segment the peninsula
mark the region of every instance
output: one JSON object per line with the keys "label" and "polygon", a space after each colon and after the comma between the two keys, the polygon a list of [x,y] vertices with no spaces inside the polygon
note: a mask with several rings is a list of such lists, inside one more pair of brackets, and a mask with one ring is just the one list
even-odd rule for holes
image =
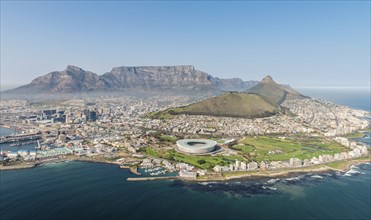
{"label": "peninsula", "polygon": [[[17,169],[34,167],[41,164],[69,160],[80,160],[115,164],[123,168],[130,168],[133,173],[141,175],[138,180],[170,179],[177,178],[199,181],[224,180],[236,178],[287,175],[291,173],[312,172],[321,172],[329,170],[347,170],[351,164],[370,162],[369,149],[365,144],[355,141],[354,137],[360,137],[370,131],[370,123],[365,117],[370,116],[370,112],[354,109],[322,100],[314,99],[301,94],[288,86],[277,84],[270,75],[245,91],[226,91],[219,95],[154,95],[142,96],[103,94],[103,97],[88,96],[59,100],[36,102],[32,100],[10,98],[2,100],[1,113],[1,126],[14,130],[13,134],[1,136],[0,170]],[[113,77],[120,73],[129,77],[131,71],[175,71],[202,74],[189,67],[175,68],[161,68],[117,68],[108,76]],[[52,73],[51,78],[66,74],[82,79],[93,77],[99,86],[107,85],[100,79],[75,67],[69,66],[64,72]],[[31,146],[27,150],[22,146]],[[37,79],[34,84],[42,79]],[[26,89],[31,85],[21,88]]]}

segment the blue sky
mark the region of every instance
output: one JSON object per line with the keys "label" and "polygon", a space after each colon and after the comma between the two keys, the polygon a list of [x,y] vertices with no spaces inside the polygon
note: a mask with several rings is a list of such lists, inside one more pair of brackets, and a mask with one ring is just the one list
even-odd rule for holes
{"label": "blue sky", "polygon": [[370,1],[349,2],[333,1],[322,2],[318,1],[295,2],[291,1],[272,2],[268,1],[262,2],[251,1],[247,2],[213,2],[209,1],[199,2],[192,1],[186,2],[105,2],[93,1],[71,2],[67,1],[51,2],[20,2],[1,1],[1,85],[29,83],[33,78],[57,70],[63,70],[69,63],[99,74],[110,71],[115,66],[160,65],[181,65],[192,64],[197,68],[215,76],[226,78],[238,77],[247,80],[259,80],[269,73],[276,81],[298,87],[328,86],[333,87],[370,87]]}

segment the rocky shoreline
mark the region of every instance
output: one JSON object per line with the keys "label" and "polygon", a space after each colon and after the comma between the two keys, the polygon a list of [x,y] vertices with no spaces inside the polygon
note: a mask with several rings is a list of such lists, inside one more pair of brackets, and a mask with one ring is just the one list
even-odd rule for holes
{"label": "rocky shoreline", "polygon": [[[354,165],[358,165],[371,162],[371,158],[361,158],[363,159],[358,159],[346,161],[343,161],[341,168],[335,168],[325,165],[310,167],[294,169],[280,170],[275,170],[263,171],[244,173],[233,175],[228,175],[219,177],[214,177],[200,178],[194,179],[182,178],[177,176],[171,177],[173,178],[153,177],[149,178],[145,177],[134,177],[130,178],[130,181],[149,181],[158,180],[175,179],[179,179],[184,181],[197,182],[224,181],[248,178],[280,177],[286,177],[292,175],[307,173],[321,173],[331,171],[336,171],[345,172],[349,170]],[[70,159],[62,159],[50,161],[46,161],[42,163],[36,164],[19,164],[12,166],[0,166],[0,171],[10,170],[27,169],[34,168],[42,164],[61,162],[76,161],[96,163],[109,164],[115,165],[122,169],[128,169],[131,171],[130,167],[120,166],[119,162],[97,160],[90,158],[77,158],[73,159],[69,158]],[[132,174],[138,175],[136,172]]]}
{"label": "rocky shoreline", "polygon": [[335,171],[346,172],[350,170],[351,166],[358,165],[371,162],[371,158],[364,158],[362,159],[358,159],[347,161],[343,161],[345,166],[339,169],[330,167],[326,165],[318,166],[320,167],[309,167],[298,169],[277,170],[263,171],[244,173],[239,175],[225,176],[212,178],[198,179],[190,179],[180,178],[183,180],[195,182],[200,182],[221,181],[225,181],[238,179],[249,178],[253,178],[276,177],[286,177],[293,174],[297,175],[305,173],[322,173],[330,171]]}

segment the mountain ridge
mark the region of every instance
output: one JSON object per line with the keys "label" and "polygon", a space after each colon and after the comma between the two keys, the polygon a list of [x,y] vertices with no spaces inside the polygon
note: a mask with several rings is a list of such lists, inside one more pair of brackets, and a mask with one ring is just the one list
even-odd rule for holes
{"label": "mountain ridge", "polygon": [[90,71],[86,71],[79,67],[72,65],[68,65],[65,70],[59,71],[54,71],[36,78],[28,84],[9,90],[3,91],[3,93],[73,93],[101,91],[118,91],[124,89],[142,89],[146,90],[159,89],[176,89],[180,88],[191,89],[199,89],[227,91],[242,91],[252,86],[257,84],[257,81],[244,81],[238,78],[226,79],[215,77],[205,72],[198,70],[192,65],[164,66],[127,66],[113,67],[111,71],[103,74],[99,75]]}

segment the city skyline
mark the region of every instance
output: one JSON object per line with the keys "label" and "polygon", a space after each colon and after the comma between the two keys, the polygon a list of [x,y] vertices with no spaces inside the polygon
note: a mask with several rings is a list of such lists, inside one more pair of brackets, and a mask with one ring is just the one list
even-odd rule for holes
{"label": "city skyline", "polygon": [[28,84],[33,79],[53,71],[63,70],[68,64],[75,65],[100,75],[117,66],[130,66],[193,65],[198,69],[220,78],[240,78],[244,80],[260,80],[266,75],[272,75],[276,80],[295,87],[370,87],[370,2],[235,2],[231,3],[222,2],[151,2],[1,2],[1,86]]}

